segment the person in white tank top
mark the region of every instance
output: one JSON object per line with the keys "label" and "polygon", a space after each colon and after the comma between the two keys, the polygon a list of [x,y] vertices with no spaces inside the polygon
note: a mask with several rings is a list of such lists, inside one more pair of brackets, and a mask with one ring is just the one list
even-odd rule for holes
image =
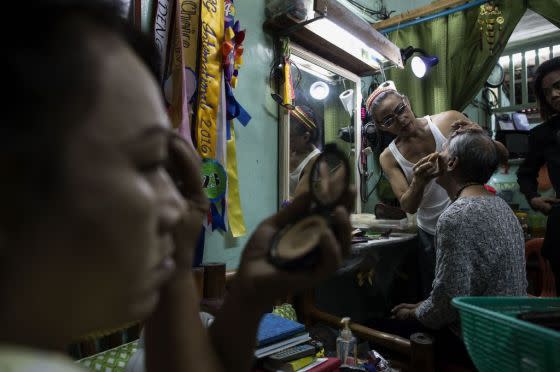
{"label": "person in white tank top", "polygon": [[392,82],[385,82],[368,97],[366,106],[378,130],[397,136],[381,154],[379,159],[384,175],[388,180],[396,197],[404,211],[411,214],[417,213],[417,220],[420,245],[418,259],[421,276],[421,295],[425,296],[430,293],[435,267],[434,233],[436,224],[440,214],[446,209],[450,202],[448,195],[434,180],[438,173],[437,157],[433,154],[440,151],[451,131],[451,126],[455,121],[467,119],[464,115],[456,111],[449,111],[423,117],[416,117],[406,96],[399,94]]}
{"label": "person in white tank top", "polygon": [[290,155],[289,194],[292,199],[308,189],[307,175],[313,163],[313,160],[322,152],[317,147],[317,143],[319,139],[320,128],[318,126],[316,117],[313,111],[307,106],[297,106],[294,110],[290,111]]}

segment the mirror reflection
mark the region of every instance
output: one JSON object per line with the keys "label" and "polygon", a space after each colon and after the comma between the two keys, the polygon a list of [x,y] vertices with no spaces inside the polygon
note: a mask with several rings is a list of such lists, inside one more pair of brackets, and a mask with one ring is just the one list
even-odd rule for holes
{"label": "mirror reflection", "polygon": [[326,206],[335,205],[342,197],[347,190],[348,184],[349,170],[344,158],[341,158],[338,151],[325,151],[316,161],[311,171],[311,188],[312,194],[319,205]]}
{"label": "mirror reflection", "polygon": [[289,111],[289,123],[290,121],[288,148],[283,150],[289,152],[289,173],[285,176],[289,177],[289,197],[290,199],[310,189],[310,173],[314,163],[323,150],[326,144],[334,142],[345,155],[349,162],[350,170],[349,178],[353,179],[355,172],[354,131],[356,94],[359,90],[359,78],[352,79],[340,75],[332,71],[326,66],[321,66],[320,60],[292,54],[290,58],[292,65],[292,73],[294,84],[295,98],[294,102],[295,109]]}
{"label": "mirror reflection", "polygon": [[323,125],[320,125],[313,110],[307,106],[296,105],[295,109],[290,111],[290,129],[289,133],[290,155],[290,165],[289,170],[290,184],[290,196],[293,197],[308,189],[305,175],[307,175],[316,157],[321,153],[322,143],[320,132]]}

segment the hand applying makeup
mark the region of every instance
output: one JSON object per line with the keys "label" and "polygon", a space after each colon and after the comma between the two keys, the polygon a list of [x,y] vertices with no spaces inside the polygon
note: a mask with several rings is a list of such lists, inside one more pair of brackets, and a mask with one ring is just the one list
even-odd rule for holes
{"label": "hand applying makeup", "polygon": [[222,336],[221,330],[228,328],[236,335],[235,352],[230,353],[227,362],[227,366],[236,366],[236,371],[245,371],[250,369],[251,359],[246,357],[247,353],[239,352],[242,348],[254,348],[258,321],[263,313],[271,309],[275,300],[313,287],[333,273],[341,262],[344,256],[349,253],[351,245],[351,227],[349,219],[350,202],[354,199],[354,191],[350,190],[345,200],[349,201],[337,206],[332,215],[332,227],[323,229],[315,237],[318,243],[318,257],[317,264],[309,268],[288,271],[280,269],[269,261],[269,250],[277,234],[287,226],[293,224],[309,211],[311,200],[309,193],[305,193],[295,198],[292,203],[264,221],[258,226],[244,249],[240,264],[225,301],[210,330],[216,349],[223,353],[232,350],[232,341]]}
{"label": "hand applying makeup", "polygon": [[201,183],[197,182],[200,178],[200,158],[197,152],[191,145],[175,134],[171,134],[169,141],[169,160],[168,171],[184,200],[186,206],[185,211],[182,217],[174,228],[173,237],[175,248],[175,259],[178,271],[191,270],[195,250],[201,231],[201,224],[209,209],[209,202],[202,189]]}
{"label": "hand applying makeup", "polygon": [[416,180],[425,184],[431,180],[437,177],[441,174],[443,168],[442,160],[437,151],[422,158],[414,165],[413,170],[413,174]]}

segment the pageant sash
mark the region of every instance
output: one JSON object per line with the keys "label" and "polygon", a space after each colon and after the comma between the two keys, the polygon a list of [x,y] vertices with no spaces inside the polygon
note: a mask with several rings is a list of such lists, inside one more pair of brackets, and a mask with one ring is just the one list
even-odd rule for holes
{"label": "pageant sash", "polygon": [[217,114],[220,101],[221,76],[222,68],[222,54],[220,49],[223,41],[224,27],[224,0],[202,0],[201,15],[201,40],[199,74],[198,104],[196,126],[197,144],[197,148],[201,157],[214,159],[216,155],[217,139]]}
{"label": "pageant sash", "polygon": [[238,71],[243,61],[242,57],[243,53],[243,42],[245,38],[245,31],[240,29],[239,22],[235,20],[235,7],[232,0],[224,0],[224,20],[225,34],[223,48],[223,65],[225,81],[225,95],[222,101],[222,106],[225,106],[227,125],[227,161],[226,166],[228,179],[227,200],[227,220],[233,237],[239,237],[246,234],[246,229],[240,200],[236,152],[235,133],[233,133],[233,120],[237,118],[245,127],[252,118],[234,97],[233,90],[236,86],[238,81]]}
{"label": "pageant sash", "polygon": [[183,50],[184,67],[194,72],[198,61],[198,53],[199,29],[201,5],[200,0],[180,0],[179,18],[179,22],[181,26],[181,35]]}
{"label": "pageant sash", "polygon": [[160,74],[160,83],[163,82],[164,75],[167,64],[168,44],[172,22],[172,17],[174,4],[172,0],[156,0],[157,4],[154,19],[154,28],[153,32],[154,36],[154,40],[161,57]]}
{"label": "pageant sash", "polygon": [[[169,115],[174,129],[180,128],[183,121],[183,111],[182,106],[184,98],[184,72],[182,67],[183,65],[182,40],[181,33],[177,31],[181,29],[178,16],[178,12],[176,12],[175,25],[173,36],[173,50],[171,70],[171,74],[167,79],[164,86],[164,91],[169,104]],[[171,92],[171,97],[168,97],[170,90]]]}
{"label": "pageant sash", "polygon": [[230,138],[227,142],[227,166],[228,188],[227,196],[228,204],[227,214],[229,222],[230,229],[233,237],[239,237],[246,234],[246,230],[243,213],[241,207],[238,178],[236,152],[235,135],[232,121],[229,122],[230,130]]}
{"label": "pageant sash", "polygon": [[174,52],[172,95],[170,111],[170,115],[174,128],[177,128],[182,137],[191,142],[191,125],[192,109],[191,104],[196,91],[197,84],[196,67],[198,56],[198,36],[200,16],[200,0],[177,0],[175,39],[176,42]]}
{"label": "pageant sash", "polygon": [[204,254],[205,236],[205,228],[201,226],[201,231],[198,239],[194,256],[193,263],[193,267],[198,267],[202,265],[203,258]]}
{"label": "pageant sash", "polygon": [[222,74],[220,93],[221,93],[220,102],[218,107],[217,124],[217,141],[215,161],[220,168],[219,177],[222,181],[225,188],[222,194],[221,192],[217,198],[211,195],[207,195],[211,201],[211,215],[212,231],[219,229],[226,232],[228,223],[227,218],[227,203],[226,198],[229,185],[229,179],[224,168],[221,166],[227,164],[227,150],[226,143],[228,122],[224,102],[226,102],[225,95],[225,80]]}

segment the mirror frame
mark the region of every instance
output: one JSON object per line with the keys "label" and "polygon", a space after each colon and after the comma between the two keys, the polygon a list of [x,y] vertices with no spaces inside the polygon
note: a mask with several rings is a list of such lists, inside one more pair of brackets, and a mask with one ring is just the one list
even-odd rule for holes
{"label": "mirror frame", "polygon": [[[286,109],[279,107],[279,164],[279,171],[278,176],[279,182],[279,208],[284,200],[288,200],[289,196],[289,159],[290,153],[288,148],[289,144],[289,137],[290,117]],[[328,70],[356,84],[355,91],[356,96],[354,109],[354,113],[360,113],[362,97],[361,92],[361,81],[360,77],[308,51],[295,43],[290,42],[290,53]],[[361,114],[354,114],[354,141],[355,147],[353,152],[355,177],[353,181],[356,189],[355,209],[350,213],[361,213],[360,187],[359,154],[362,145],[361,126]]]}

